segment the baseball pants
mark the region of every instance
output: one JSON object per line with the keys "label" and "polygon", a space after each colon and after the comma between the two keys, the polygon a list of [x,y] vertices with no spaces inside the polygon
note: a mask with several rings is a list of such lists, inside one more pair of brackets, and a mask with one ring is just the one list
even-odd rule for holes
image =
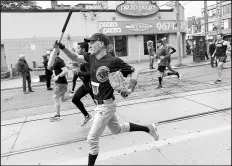
{"label": "baseball pants", "polygon": [[104,104],[100,105],[97,105],[95,109],[96,114],[95,114],[94,118],[89,134],[87,138],[87,142],[89,146],[89,153],[92,155],[97,155],[99,151],[99,139],[107,126],[110,130],[112,133],[116,134],[124,132],[128,132],[130,131],[130,127],[129,123],[127,123],[119,124],[119,122],[118,118],[115,114],[117,105],[114,103],[113,99],[108,99],[110,100],[104,100]]}

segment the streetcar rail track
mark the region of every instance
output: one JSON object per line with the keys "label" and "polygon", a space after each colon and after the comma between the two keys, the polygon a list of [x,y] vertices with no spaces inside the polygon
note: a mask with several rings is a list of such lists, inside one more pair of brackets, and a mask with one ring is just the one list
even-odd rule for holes
{"label": "streetcar rail track", "polygon": [[[168,97],[166,97],[149,100],[149,98],[154,98],[155,97],[150,97],[146,98],[148,100],[146,101],[137,102],[131,103],[123,104],[116,106],[118,107],[122,107],[134,105],[144,103],[148,103],[158,101],[166,100],[176,98],[182,98],[174,95],[178,94],[182,94],[180,93],[171,93],[168,91],[164,93],[166,94],[165,95],[171,95]],[[1,126],[6,126],[18,124],[23,123],[27,123],[35,121],[50,119],[50,117],[42,117],[44,118],[33,119],[25,121],[18,121],[20,122],[11,123],[1,124]],[[192,96],[202,94],[215,92],[219,91],[223,91],[231,89],[230,87],[222,89],[217,89],[206,92],[203,92],[195,94],[185,95],[188,96]],[[73,113],[68,113],[61,116],[68,116],[77,114],[77,115],[82,113],[80,112],[77,112]],[[134,99],[126,101],[129,102],[130,102],[134,100],[141,100],[142,98],[138,99]],[[95,105],[88,105],[87,108],[90,108],[94,106]],[[162,93],[161,95],[155,96],[156,97],[164,96],[163,95]],[[94,110],[93,111],[92,109],[87,112],[93,112]],[[75,110],[76,108],[72,109],[69,110]],[[189,92],[193,92],[195,91],[191,91]],[[187,93],[185,92],[184,92],[182,93]],[[118,103],[120,103],[119,101]],[[171,96],[173,97],[170,97]]]}
{"label": "streetcar rail track", "polygon": [[[84,138],[75,139],[67,141],[51,144],[40,146],[32,148],[25,149],[14,151],[9,152],[1,154],[1,157],[7,157],[11,156],[25,153],[29,152],[36,151],[49,148],[65,145],[67,145],[73,143],[85,141],[88,139],[86,137],[82,137]],[[160,121],[156,123],[158,126],[171,123],[187,120],[201,117],[206,116],[207,116],[219,113],[226,112],[232,109],[230,108],[232,107],[227,107],[229,108],[219,109],[214,109],[216,110],[200,113],[184,116],[179,117],[166,120]],[[101,137],[105,137],[110,136],[115,134],[110,133],[106,133],[101,136]]]}

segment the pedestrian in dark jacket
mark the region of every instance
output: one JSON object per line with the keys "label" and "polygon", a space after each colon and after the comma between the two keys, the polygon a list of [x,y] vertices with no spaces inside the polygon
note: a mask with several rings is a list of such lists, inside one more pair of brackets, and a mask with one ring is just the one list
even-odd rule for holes
{"label": "pedestrian in dark jacket", "polygon": [[49,57],[51,55],[47,54],[49,55],[45,55],[43,56],[44,60],[43,63],[45,68],[46,82],[47,90],[53,90],[53,88],[51,88],[51,79],[53,74],[52,70],[47,69]]}
{"label": "pedestrian in dark jacket", "polygon": [[[25,55],[21,54],[20,55],[20,59],[18,61],[18,65],[17,63],[18,69],[18,70],[23,79],[23,93],[26,94],[29,92],[34,92],[31,87],[31,80],[30,71],[32,71],[32,69],[30,69],[25,59]],[[28,83],[28,91],[27,93],[26,86],[26,80]]]}

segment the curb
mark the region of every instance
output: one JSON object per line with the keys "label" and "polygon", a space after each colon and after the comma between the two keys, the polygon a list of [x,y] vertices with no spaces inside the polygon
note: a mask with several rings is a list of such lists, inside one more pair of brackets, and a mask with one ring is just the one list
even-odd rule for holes
{"label": "curb", "polygon": [[[206,62],[202,64],[187,65],[179,67],[177,67],[173,66],[173,69],[179,69],[190,68],[194,67],[203,66],[210,65],[210,62]],[[140,72],[141,74],[150,73],[157,71],[157,69],[149,70],[151,69],[145,69],[145,71],[142,71]],[[22,87],[11,87],[13,88],[9,88],[1,89],[1,91],[3,91],[17,89],[22,89]],[[41,83],[39,84],[31,85],[31,87],[35,87],[46,86],[46,83]],[[72,82],[72,80],[68,80],[67,79],[68,83]],[[77,82],[81,81],[79,79],[78,78]],[[226,68],[231,68],[231,66],[230,66]],[[53,85],[54,85],[54,81],[53,83],[50,84]],[[229,62],[231,61],[226,61]]]}

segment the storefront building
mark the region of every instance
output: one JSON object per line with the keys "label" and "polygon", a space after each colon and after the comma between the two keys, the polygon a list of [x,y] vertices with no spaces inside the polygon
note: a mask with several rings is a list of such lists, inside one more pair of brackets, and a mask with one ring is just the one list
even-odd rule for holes
{"label": "storefront building", "polygon": [[[114,47],[116,54],[125,61],[131,63],[135,63],[149,60],[149,58],[146,44],[148,40],[152,40],[154,43],[154,47],[156,50],[156,40],[166,37],[169,44],[176,48],[177,48],[177,42],[176,13],[176,9],[161,10],[154,4],[150,4],[150,1],[126,1],[119,5],[116,10],[94,10],[90,11],[74,10],[69,23],[66,29],[62,42],[69,48],[75,48],[77,43],[83,40],[84,37],[88,37],[94,33],[99,32],[106,34],[109,38],[111,43]],[[21,11],[1,11],[2,23],[2,35],[1,44],[4,48],[7,66],[10,71],[16,64],[21,53],[26,55],[26,58],[30,67],[34,64],[38,66],[42,65],[42,57],[46,52],[47,49],[51,48],[54,42],[58,37],[68,14],[68,10],[56,10]],[[180,54],[183,58],[185,51],[185,40],[187,29],[187,24],[184,20],[184,7],[180,5],[180,17],[181,51],[173,54],[172,56],[177,58]],[[70,60],[61,52],[61,56],[66,62]]]}

